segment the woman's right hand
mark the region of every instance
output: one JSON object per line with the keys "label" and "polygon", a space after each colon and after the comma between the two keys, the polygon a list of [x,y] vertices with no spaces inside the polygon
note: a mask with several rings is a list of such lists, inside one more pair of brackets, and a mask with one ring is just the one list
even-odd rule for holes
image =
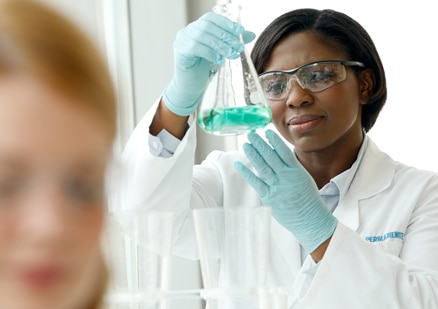
{"label": "woman's right hand", "polygon": [[240,53],[244,48],[238,37],[241,33],[245,43],[249,43],[255,38],[255,34],[245,30],[240,24],[236,23],[221,15],[210,12],[205,14],[197,20],[178,32],[174,44],[174,74],[171,81],[165,89],[163,95],[163,101],[170,111],[179,116],[187,116],[194,112],[203,95],[208,83],[210,75],[210,71],[214,70],[216,65],[222,64],[225,58],[234,59],[239,57]]}

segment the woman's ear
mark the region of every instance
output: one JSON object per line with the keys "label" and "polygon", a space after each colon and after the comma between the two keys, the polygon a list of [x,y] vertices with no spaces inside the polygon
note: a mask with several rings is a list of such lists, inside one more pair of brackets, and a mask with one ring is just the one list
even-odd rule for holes
{"label": "woman's ear", "polygon": [[375,77],[373,71],[370,69],[366,69],[359,74],[359,79],[360,101],[363,106],[364,105],[368,103],[370,97],[373,93],[375,82]]}

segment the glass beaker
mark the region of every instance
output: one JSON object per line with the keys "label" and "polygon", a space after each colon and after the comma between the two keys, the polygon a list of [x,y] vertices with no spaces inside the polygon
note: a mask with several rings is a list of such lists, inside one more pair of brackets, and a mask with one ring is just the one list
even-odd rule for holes
{"label": "glass beaker", "polygon": [[[244,48],[238,59],[225,59],[224,63],[218,67],[212,68],[210,81],[199,107],[198,114],[198,123],[202,129],[208,133],[216,135],[234,135],[245,134],[251,131],[264,127],[270,123],[272,118],[272,112],[268,105],[265,97],[252,61],[246,48]],[[213,12],[220,14],[235,22],[240,23],[240,16],[241,6],[236,4],[231,0],[225,1],[218,0],[217,4],[213,7]],[[241,35],[240,39],[243,44],[243,39]]]}
{"label": "glass beaker", "polygon": [[264,309],[261,291],[266,288],[269,259],[271,209],[266,206],[256,206],[258,207],[203,208],[193,209],[193,219],[199,254],[204,291],[208,309]]}
{"label": "glass beaker", "polygon": [[106,299],[107,309],[154,309],[165,308],[165,300],[161,298],[161,292],[168,290],[171,271],[170,267],[172,222],[173,214],[167,211],[157,211],[141,211],[121,212],[108,214],[104,236],[104,251],[111,278]]}

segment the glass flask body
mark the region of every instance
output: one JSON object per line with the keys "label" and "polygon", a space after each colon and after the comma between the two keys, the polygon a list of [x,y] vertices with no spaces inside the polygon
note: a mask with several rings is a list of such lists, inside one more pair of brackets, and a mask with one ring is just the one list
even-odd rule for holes
{"label": "glass flask body", "polygon": [[[202,129],[211,134],[218,135],[234,135],[245,134],[251,131],[264,127],[271,122],[272,116],[271,109],[267,104],[253,64],[246,47],[237,59],[225,59],[223,64],[213,67],[211,73],[211,78],[199,107],[198,114],[198,123]],[[213,8],[213,12],[223,15],[233,21],[240,23],[240,13],[241,7],[235,4],[229,3],[224,4],[218,4]],[[243,42],[242,37],[239,39]]]}

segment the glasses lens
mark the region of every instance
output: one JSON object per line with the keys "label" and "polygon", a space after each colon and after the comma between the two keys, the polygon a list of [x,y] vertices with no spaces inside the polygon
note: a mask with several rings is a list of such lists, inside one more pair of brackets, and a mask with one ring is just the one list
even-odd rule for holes
{"label": "glasses lens", "polygon": [[294,73],[286,72],[277,72],[267,73],[259,77],[259,79],[266,97],[269,100],[282,100],[287,97],[290,85],[289,84],[292,79],[295,79],[300,86],[305,90],[311,92],[319,92],[343,81],[346,79],[346,71],[344,66],[342,63],[335,62],[331,63],[315,63],[303,66]]}
{"label": "glasses lens", "polygon": [[332,86],[345,80],[346,78],[346,71],[344,66],[340,63],[316,63],[308,66],[304,66],[296,72],[298,82],[302,88],[311,92],[319,92],[324,90]]}
{"label": "glasses lens", "polygon": [[261,85],[267,99],[270,100],[280,100],[284,98],[287,94],[287,89],[289,77],[287,74],[278,72],[280,73],[269,73],[264,75],[259,78]]}

